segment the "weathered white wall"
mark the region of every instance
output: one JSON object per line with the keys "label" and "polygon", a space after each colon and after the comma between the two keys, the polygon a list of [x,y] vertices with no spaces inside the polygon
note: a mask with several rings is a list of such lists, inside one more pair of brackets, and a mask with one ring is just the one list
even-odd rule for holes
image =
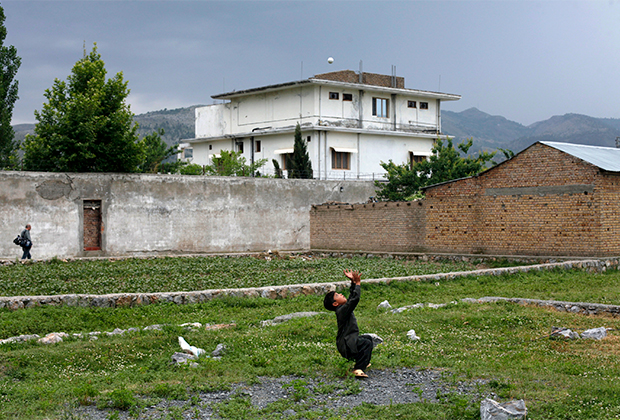
{"label": "weathered white wall", "polygon": [[[21,248],[14,245],[12,240],[28,222],[32,225],[33,259],[95,255],[133,255],[137,254],[227,252],[310,249],[309,218],[310,205],[332,201],[355,203],[364,202],[376,193],[372,182],[353,182],[169,175],[121,174],[63,174],[24,172],[0,172],[0,249],[0,258],[21,258]],[[83,251],[83,200],[102,200],[102,251]]]}

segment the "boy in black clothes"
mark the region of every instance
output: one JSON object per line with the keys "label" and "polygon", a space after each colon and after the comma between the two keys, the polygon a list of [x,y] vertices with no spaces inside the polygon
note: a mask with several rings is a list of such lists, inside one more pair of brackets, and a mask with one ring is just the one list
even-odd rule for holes
{"label": "boy in black clothes", "polygon": [[338,331],[336,341],[338,351],[344,358],[356,361],[353,372],[357,378],[364,378],[368,377],[363,370],[370,366],[373,344],[372,340],[365,336],[360,337],[357,322],[353,312],[360,299],[361,293],[361,274],[357,271],[350,271],[344,270],[345,276],[351,279],[351,285],[349,299],[345,298],[342,294],[334,292],[327,293],[324,299],[324,307],[328,310],[335,311],[338,325]]}

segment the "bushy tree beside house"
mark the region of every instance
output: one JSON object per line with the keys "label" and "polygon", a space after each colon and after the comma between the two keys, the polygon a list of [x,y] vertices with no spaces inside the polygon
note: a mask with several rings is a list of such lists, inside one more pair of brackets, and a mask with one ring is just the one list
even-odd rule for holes
{"label": "bushy tree beside house", "polygon": [[35,135],[26,136],[23,146],[24,151],[23,168],[29,170],[60,172],[137,172],[144,156],[138,140],[137,125],[126,101],[129,91],[121,71],[107,81],[105,65],[95,45],[88,55],[84,49],[84,57],[76,63],[66,81],[56,79],[51,89],[47,89],[44,95],[47,100],[41,112],[35,111],[36,124]]}
{"label": "bushy tree beside house", "polygon": [[245,158],[241,156],[242,153],[233,151],[221,150],[219,153],[219,157],[214,156],[212,160],[212,164],[205,166],[204,169],[206,175],[231,176],[255,176],[258,170],[265,165],[268,159],[261,159],[248,165]]}
{"label": "bushy tree beside house", "polygon": [[386,171],[387,183],[378,181],[374,182],[378,188],[377,197],[384,200],[393,201],[406,201],[422,197],[421,189],[426,186],[475,175],[483,171],[496,153],[482,152],[475,156],[466,156],[473,143],[472,139],[462,142],[455,148],[451,139],[445,141],[438,139],[432,149],[433,153],[428,160],[417,162],[412,165],[405,163],[399,165],[394,164],[391,160],[387,163],[381,161],[381,165]]}
{"label": "bushy tree beside house", "polygon": [[179,165],[185,162],[175,162],[171,164],[164,164],[163,161],[177,153],[177,147],[167,145],[162,138],[165,132],[161,129],[143,137],[139,142],[140,148],[142,152],[141,162],[139,166],[139,172],[147,173],[168,172],[174,173],[179,171]]}
{"label": "bushy tree beside house", "polygon": [[313,179],[313,173],[312,166],[307,149],[307,144],[303,139],[300,125],[298,122],[295,129],[294,142],[294,150],[292,156],[288,162],[287,162],[290,166],[288,170],[288,177],[291,178]]}
{"label": "bushy tree beside house", "polygon": [[17,153],[18,145],[15,139],[15,133],[11,123],[14,105],[18,97],[18,81],[14,79],[21,64],[21,58],[17,56],[17,49],[13,46],[5,46],[4,43],[7,34],[7,30],[4,24],[5,20],[4,10],[0,6],[0,169],[13,168],[17,162]]}

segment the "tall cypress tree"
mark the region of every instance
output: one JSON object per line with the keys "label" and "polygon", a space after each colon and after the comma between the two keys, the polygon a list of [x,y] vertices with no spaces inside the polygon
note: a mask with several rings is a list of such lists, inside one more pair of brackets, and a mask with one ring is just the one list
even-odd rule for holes
{"label": "tall cypress tree", "polygon": [[17,144],[14,139],[15,134],[11,123],[14,105],[18,97],[18,82],[14,79],[21,63],[21,58],[17,56],[17,49],[13,46],[4,46],[4,42],[8,31],[4,25],[5,17],[4,10],[0,6],[0,169],[9,168],[15,165],[17,161]]}
{"label": "tall cypress tree", "polygon": [[290,163],[289,178],[296,178],[313,179],[313,171],[307,148],[306,142],[302,138],[301,128],[298,122],[295,129],[294,150]]}

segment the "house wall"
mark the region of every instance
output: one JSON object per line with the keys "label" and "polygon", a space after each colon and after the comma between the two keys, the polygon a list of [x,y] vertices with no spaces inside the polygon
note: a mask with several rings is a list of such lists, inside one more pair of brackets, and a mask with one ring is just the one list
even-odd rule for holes
{"label": "house wall", "polygon": [[[0,237],[7,239],[0,242],[0,258],[21,258],[21,249],[12,243],[12,239],[30,222],[34,245],[31,253],[36,259],[53,257],[135,255],[139,254],[229,252],[308,249],[310,245],[309,209],[312,204],[330,201],[363,202],[376,193],[372,182],[352,182],[250,178],[136,174],[67,174],[23,172],[0,172]],[[101,251],[84,251],[84,202],[90,200],[101,201]]]}
{"label": "house wall", "polygon": [[600,189],[598,194],[599,202],[598,203],[601,215],[601,248],[605,251],[606,255],[620,255],[620,174],[608,174],[604,176],[600,177],[598,185]]}

